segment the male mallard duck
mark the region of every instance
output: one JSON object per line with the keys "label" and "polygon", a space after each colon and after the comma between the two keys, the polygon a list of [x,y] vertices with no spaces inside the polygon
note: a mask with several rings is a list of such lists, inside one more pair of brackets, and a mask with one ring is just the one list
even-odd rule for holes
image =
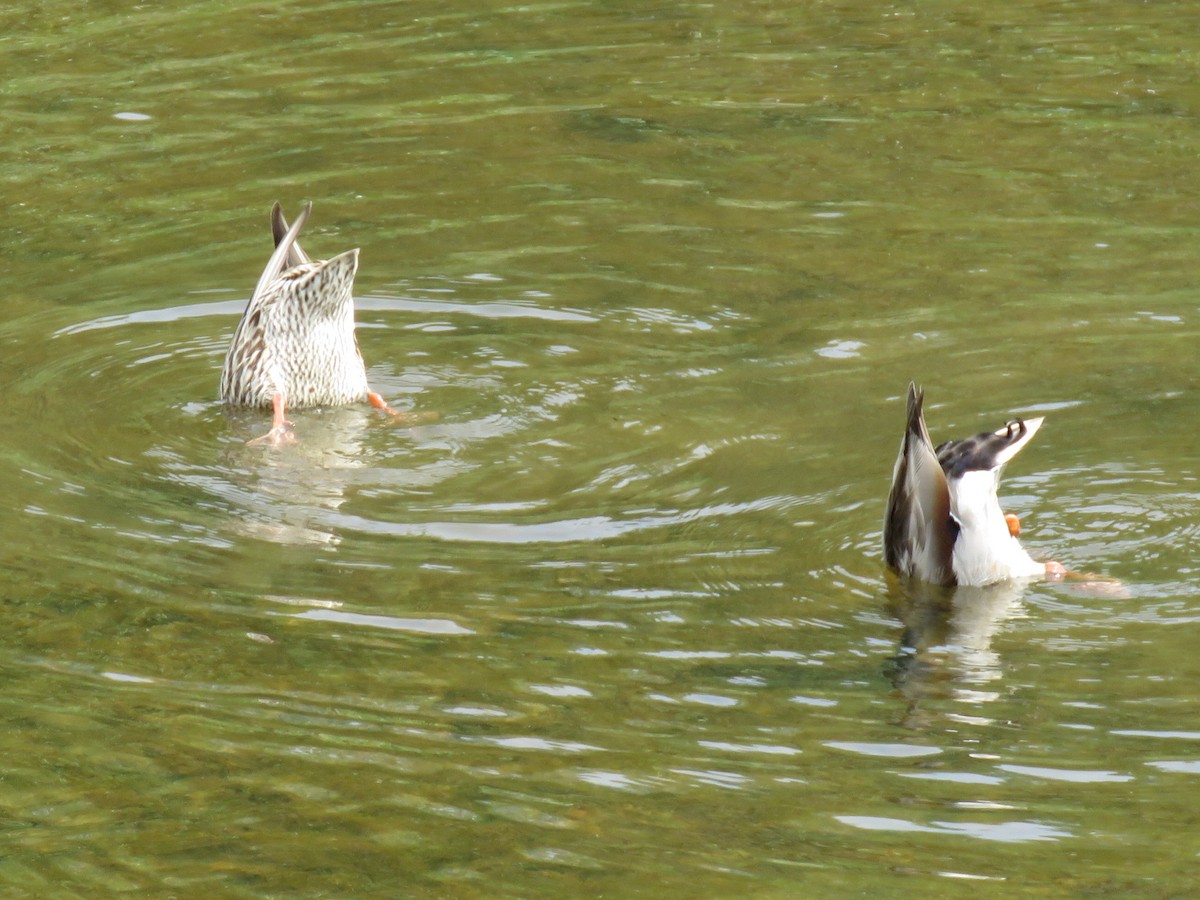
{"label": "male mallard duck", "polygon": [[272,230],[276,245],[233,336],[221,373],[220,398],[229,405],[274,409],[272,430],[251,443],[269,442],[276,445],[295,440],[286,417],[286,409],[349,404],[364,401],[396,416],[380,395],[369,390],[365,367],[356,339],[352,290],[360,250],[349,250],[328,260],[311,260],[296,240],[312,209],[309,202],[289,229],[278,201],[272,207]]}
{"label": "male mallard duck", "polygon": [[923,391],[910,383],[907,404],[907,427],[895,466],[884,526],[884,549],[887,564],[900,574],[943,585],[981,586],[1012,578],[1066,574],[1057,562],[1039,563],[1030,557],[1017,541],[1019,526],[1015,516],[1005,517],[996,495],[1001,470],[1031,439],[1044,421],[1041,417],[1028,420],[1014,419],[998,431],[933,446],[923,416]]}

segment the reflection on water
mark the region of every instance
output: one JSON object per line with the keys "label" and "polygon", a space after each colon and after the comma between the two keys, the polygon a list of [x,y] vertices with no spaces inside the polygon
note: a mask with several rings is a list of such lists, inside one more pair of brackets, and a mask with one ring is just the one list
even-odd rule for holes
{"label": "reflection on water", "polygon": [[[209,4],[190,8],[62,3],[2,10],[5,317],[0,326],[0,545],[3,555],[4,883],[12,894],[563,896],[797,896],[937,894],[964,881],[1040,893],[1188,894],[1198,849],[1179,825],[1193,817],[1197,519],[1194,138],[1195,33],[1184,7],[988,5],[902,9],[866,4],[316,4],[289,1],[274,7]],[[1048,412],[1035,474],[1015,462],[1004,487],[1036,557],[1122,578],[1124,594],[1038,582],[955,593],[900,591],[884,579],[878,549],[900,391],[914,377],[936,394],[947,433],[968,433],[981,416]],[[274,200],[322,204],[321,243],[362,247],[358,319],[372,384],[401,409],[438,410],[439,420],[401,428],[367,407],[298,412],[296,447],[246,447],[264,428],[258,414],[227,414],[215,400],[220,360],[269,246],[260,213]]]}
{"label": "reflection on water", "polygon": [[949,692],[961,700],[976,704],[998,699],[1002,694],[987,690],[991,683],[1004,677],[1004,665],[992,645],[995,634],[1008,622],[1024,615],[1020,602],[1022,593],[1029,587],[1029,580],[1012,580],[984,587],[946,588],[919,581],[903,580],[888,576],[888,605],[890,613],[903,623],[899,649],[889,663],[887,676],[910,704],[910,724],[919,719],[918,709],[923,699]]}

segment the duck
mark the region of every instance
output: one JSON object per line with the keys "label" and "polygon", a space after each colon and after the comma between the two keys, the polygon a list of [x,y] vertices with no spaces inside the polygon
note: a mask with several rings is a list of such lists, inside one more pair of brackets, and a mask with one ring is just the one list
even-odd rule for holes
{"label": "duck", "polygon": [[297,237],[311,215],[312,203],[307,203],[290,227],[278,201],[271,209],[271,225],[275,247],[236,328],[224,360],[220,382],[220,399],[229,407],[270,408],[274,414],[270,432],[248,443],[277,445],[295,442],[293,423],[287,420],[287,410],[325,406],[342,406],[365,401],[394,416],[401,416],[376,392],[369,389],[365,365],[356,339],[352,288],[359,261],[359,249],[348,250],[324,261],[311,259],[301,247]]}
{"label": "duck", "polygon": [[1026,446],[1042,426],[1044,418],[1013,419],[997,430],[933,446],[923,414],[924,391],[911,382],[907,394],[907,424],[895,465],[885,516],[883,537],[886,564],[899,575],[943,586],[985,586],[1013,579],[1062,576],[1067,573],[1060,563],[1035,561],[1021,545],[1019,517],[1004,514],[997,495],[1002,468]]}

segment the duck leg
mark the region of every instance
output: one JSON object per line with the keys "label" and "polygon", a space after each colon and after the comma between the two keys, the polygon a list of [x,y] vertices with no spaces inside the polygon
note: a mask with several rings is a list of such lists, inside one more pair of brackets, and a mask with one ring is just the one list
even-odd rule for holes
{"label": "duck leg", "polygon": [[385,399],[379,393],[372,391],[368,391],[367,397],[372,406],[394,416],[400,415],[388,405]]}
{"label": "duck leg", "polygon": [[266,434],[248,442],[251,445],[269,444],[276,447],[285,444],[295,443],[296,438],[291,429],[292,423],[285,418],[286,400],[282,393],[272,394],[273,422],[271,430]]}
{"label": "duck leg", "polygon": [[[1070,572],[1060,563],[1056,561],[1046,561],[1045,566],[1045,576],[1051,580],[1062,580],[1068,577],[1076,577],[1077,573]],[[1009,513],[1004,516],[1010,536],[1017,538],[1021,532],[1020,518],[1015,514]]]}
{"label": "duck leg", "polygon": [[413,413],[398,411],[390,407],[380,393],[368,391],[367,398],[373,407],[382,411],[394,418],[398,424],[413,425],[438,419],[438,414],[434,412]]}

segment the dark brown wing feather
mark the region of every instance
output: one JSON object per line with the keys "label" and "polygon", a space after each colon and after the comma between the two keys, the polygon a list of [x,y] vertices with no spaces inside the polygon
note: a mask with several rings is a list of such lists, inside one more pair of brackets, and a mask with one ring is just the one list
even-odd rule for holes
{"label": "dark brown wing feather", "polygon": [[886,563],[900,574],[943,585],[955,585],[952,561],[956,527],[951,515],[948,483],[930,439],[923,416],[923,391],[909,383],[906,430],[894,471],[884,524],[884,548]]}

